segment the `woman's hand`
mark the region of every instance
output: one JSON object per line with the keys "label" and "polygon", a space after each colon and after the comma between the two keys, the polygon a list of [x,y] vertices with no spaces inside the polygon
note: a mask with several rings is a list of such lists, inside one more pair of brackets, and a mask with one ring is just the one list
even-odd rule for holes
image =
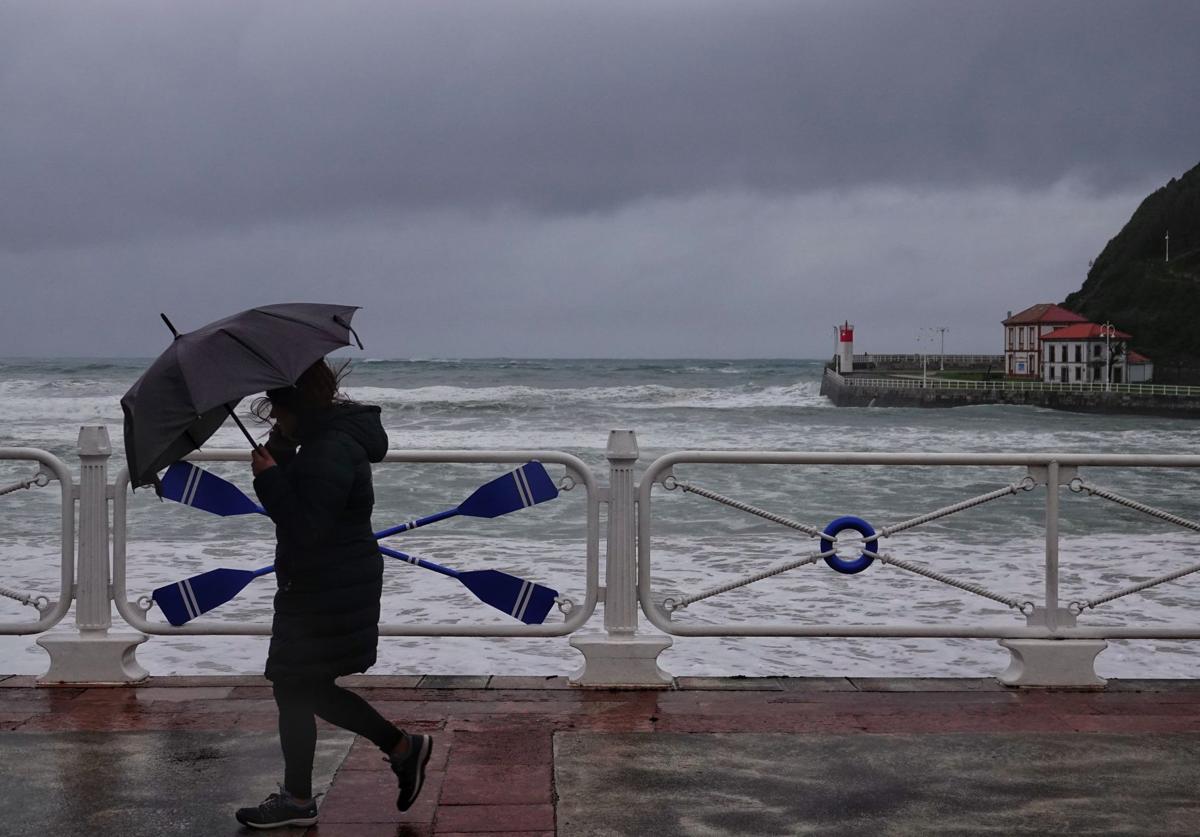
{"label": "woman's hand", "polygon": [[256,477],[265,471],[277,465],[276,461],[271,454],[265,448],[260,446],[254,449],[252,453],[251,465],[253,475]]}

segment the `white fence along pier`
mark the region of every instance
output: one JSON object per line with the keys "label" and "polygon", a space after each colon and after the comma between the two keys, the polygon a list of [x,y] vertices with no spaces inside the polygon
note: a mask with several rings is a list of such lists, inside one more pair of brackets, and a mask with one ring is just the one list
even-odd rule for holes
{"label": "white fence along pier", "polygon": [[[1160,575],[1061,601],[1059,554],[1063,492],[1117,505],[1141,516],[1197,533],[1200,523],[1092,482],[1090,469],[1197,469],[1200,456],[1028,453],[918,453],[763,451],[674,451],[659,457],[637,479],[638,441],[632,430],[613,430],[607,443],[608,484],[603,486],[579,456],[554,450],[392,450],[379,468],[405,463],[519,463],[534,459],[563,467],[560,490],[583,489],[583,516],[579,533],[579,602],[562,595],[545,623],[532,625],[490,622],[380,624],[381,637],[524,637],[553,643],[565,635],[584,661],[571,679],[577,686],[664,688],[673,678],[657,664],[662,651],[689,637],[790,637],[967,638],[996,640],[1010,652],[1010,666],[996,677],[1010,686],[1102,687],[1093,662],[1112,639],[1198,640],[1200,629],[1193,612],[1170,624],[1087,624],[1087,614],[1109,602],[1200,573],[1200,564],[1163,567]],[[0,461],[36,462],[38,473],[0,489],[0,504],[19,501],[20,492],[59,483],[62,510],[57,533],[61,563],[58,593],[0,588],[0,595],[37,610],[36,620],[0,621],[0,634],[33,635],[51,657],[41,683],[137,683],[149,675],[136,659],[136,648],[150,637],[181,635],[268,635],[270,617],[242,622],[201,618],[177,627],[151,615],[152,600],[127,588],[129,474],[123,469],[110,484],[107,471],[111,448],[106,427],[89,426],[79,430],[77,484],[67,464],[48,452],[30,448],[0,448]],[[827,523],[786,516],[714,490],[688,472],[694,466],[727,470],[749,467],[920,467],[934,470],[1006,467],[1014,475],[985,491],[889,524],[848,514]],[[715,623],[688,617],[691,605],[788,572],[835,571],[853,576],[874,563],[1005,606],[1012,618],[981,623],[964,615],[933,622],[866,624],[849,609],[830,622],[801,619]],[[655,505],[685,495],[720,504],[772,524],[807,543],[783,562],[689,591],[656,590],[654,569]],[[1043,502],[1044,551],[1039,572],[1041,588],[1016,595],[995,591],[960,568],[957,575],[929,559],[915,562],[891,546],[891,537],[987,504],[1040,494]],[[191,455],[193,461],[247,461],[246,451],[210,450]],[[599,567],[601,507],[606,514],[604,584]],[[49,632],[65,618],[74,604],[75,630]],[[600,602],[605,605],[602,629],[588,625]],[[113,631],[113,606],[132,631]],[[860,494],[857,504],[870,507],[870,496]],[[650,623],[649,632],[638,625],[641,615]]]}

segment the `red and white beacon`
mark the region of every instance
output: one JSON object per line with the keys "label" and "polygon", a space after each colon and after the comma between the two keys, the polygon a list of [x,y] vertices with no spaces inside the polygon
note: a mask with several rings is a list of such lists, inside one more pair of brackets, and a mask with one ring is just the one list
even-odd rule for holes
{"label": "red and white beacon", "polygon": [[844,374],[853,373],[853,326],[845,321],[839,328],[838,372]]}

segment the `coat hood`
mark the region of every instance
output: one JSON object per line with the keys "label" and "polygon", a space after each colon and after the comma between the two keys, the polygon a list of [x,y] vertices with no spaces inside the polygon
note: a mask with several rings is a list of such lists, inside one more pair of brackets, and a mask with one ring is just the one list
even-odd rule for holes
{"label": "coat hood", "polygon": [[354,439],[364,450],[370,462],[381,462],[388,450],[388,437],[381,423],[381,410],[378,406],[353,403],[338,403],[330,407],[307,414],[301,419],[300,442],[327,431],[342,432]]}

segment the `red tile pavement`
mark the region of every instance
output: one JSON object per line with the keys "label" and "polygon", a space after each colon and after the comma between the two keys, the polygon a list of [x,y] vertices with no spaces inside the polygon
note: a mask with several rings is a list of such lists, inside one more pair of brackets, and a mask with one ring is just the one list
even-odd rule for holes
{"label": "red tile pavement", "polygon": [[500,805],[471,805],[439,806],[435,823],[435,833],[440,834],[444,832],[485,833],[500,831],[553,831],[555,827],[554,806],[548,803],[525,805],[510,804]]}
{"label": "red tile pavement", "polygon": [[[553,735],[557,732],[764,732],[806,734],[1073,732],[1080,733],[1200,733],[1200,683],[1173,681],[1156,684],[1115,683],[1109,691],[1012,691],[984,681],[930,681],[930,691],[921,691],[921,681],[855,681],[842,679],[765,679],[759,691],[753,682],[697,679],[698,688],[669,691],[596,691],[567,688],[562,678],[438,678],[426,689],[420,676],[347,678],[350,685],[403,728],[435,736],[425,790],[410,812],[395,811],[395,777],[372,744],[358,738],[340,767],[321,807],[322,826],[307,831],[308,837],[449,837],[455,834],[554,835]],[[274,732],[277,720],[269,683],[258,677],[154,678],[148,686],[120,688],[37,688],[32,677],[0,678],[0,736],[6,731],[249,730]]]}

